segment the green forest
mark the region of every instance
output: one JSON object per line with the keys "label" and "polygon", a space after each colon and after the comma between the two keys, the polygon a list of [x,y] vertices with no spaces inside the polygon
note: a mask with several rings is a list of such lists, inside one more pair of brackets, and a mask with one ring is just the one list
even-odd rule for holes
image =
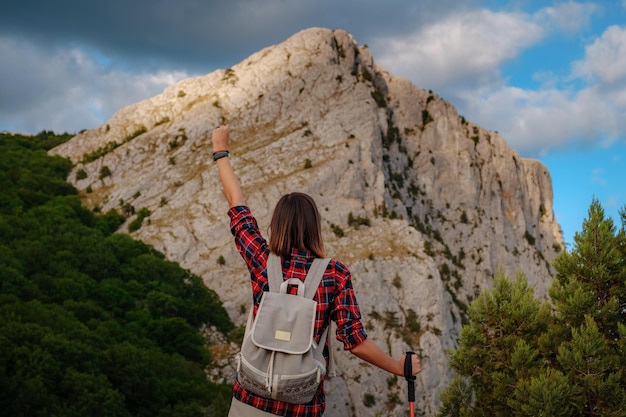
{"label": "green forest", "polygon": [[0,417],[152,416],[173,417],[202,416],[226,416],[230,401],[232,386],[208,382],[204,369],[211,361],[209,349],[199,329],[204,325],[214,326],[226,335],[234,327],[217,295],[206,287],[200,278],[169,261],[155,249],[124,234],[114,233],[125,219],[118,212],[95,213],[82,206],[76,189],[65,181],[72,167],[69,160],[46,154],[48,150],[72,137],[44,131],[34,137],[0,133]]}
{"label": "green forest", "polygon": [[450,364],[457,375],[442,396],[441,416],[468,417],[535,416],[626,416],[626,234],[625,230],[626,208],[620,209],[621,227],[617,228],[611,218],[606,218],[602,206],[594,198],[580,232],[576,233],[572,250],[562,252],[554,262],[556,274],[549,290],[550,299],[543,301],[535,297],[523,274],[511,279],[500,273],[496,276],[494,287],[483,292],[468,308],[469,323],[463,327],[458,348],[450,354]]}

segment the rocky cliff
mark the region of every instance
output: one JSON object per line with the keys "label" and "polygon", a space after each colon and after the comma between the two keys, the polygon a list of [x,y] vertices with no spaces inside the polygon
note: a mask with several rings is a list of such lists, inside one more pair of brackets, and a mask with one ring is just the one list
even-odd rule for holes
{"label": "rocky cliff", "polygon": [[[299,33],[282,43],[262,50],[231,68],[179,82],[157,96],[120,110],[104,126],[83,132],[51,152],[71,158],[76,165],[69,179],[81,192],[86,205],[105,211],[114,208],[131,215],[123,229],[198,275],[219,294],[235,323],[243,324],[251,298],[245,266],[234,248],[215,164],[211,160],[210,132],[223,122],[231,124],[231,158],[247,200],[263,230],[267,229],[273,206],[282,193],[297,190],[311,194],[318,203],[323,219],[327,253],[349,265],[370,337],[395,357],[410,349],[423,355],[423,370],[417,381],[417,409],[427,415],[436,413],[441,391],[451,379],[445,351],[455,346],[466,308],[482,289],[490,287],[494,273],[500,268],[511,276],[522,270],[539,296],[545,296],[552,279],[552,261],[564,243],[553,213],[550,173],[539,161],[522,158],[497,134],[466,120],[445,100],[377,67],[367,47],[361,46],[345,31],[313,28]],[[342,351],[335,340],[338,377],[328,381],[328,416],[398,416],[406,414],[406,383],[368,365]],[[227,366],[212,372],[217,377],[232,378],[232,369]],[[227,364],[236,347],[230,346],[219,366]],[[140,228],[136,216],[145,217]]]}

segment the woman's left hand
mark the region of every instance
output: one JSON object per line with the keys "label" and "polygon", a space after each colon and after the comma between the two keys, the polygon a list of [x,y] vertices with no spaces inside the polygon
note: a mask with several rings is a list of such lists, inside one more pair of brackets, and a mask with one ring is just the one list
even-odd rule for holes
{"label": "woman's left hand", "polygon": [[230,130],[229,125],[222,125],[214,130],[212,134],[212,138],[213,152],[228,151],[229,134]]}

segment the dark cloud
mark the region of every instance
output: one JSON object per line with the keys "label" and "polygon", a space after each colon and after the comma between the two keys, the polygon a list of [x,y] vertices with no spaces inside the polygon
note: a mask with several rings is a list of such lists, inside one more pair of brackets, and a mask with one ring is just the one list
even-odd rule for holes
{"label": "dark cloud", "polygon": [[412,0],[350,0],[337,2],[332,0],[311,1],[307,0],[267,0],[263,1],[245,0],[213,1],[191,0],[113,0],[98,2],[79,0],[60,0],[56,1],[5,2],[0,13],[0,35],[21,37],[39,44],[54,46],[71,44],[95,50],[115,62],[119,61],[136,68],[185,68],[193,72],[204,72],[236,63],[262,48],[282,41],[298,31],[313,26],[345,29],[353,34],[359,43],[366,43],[377,36],[401,33],[460,6],[466,7],[474,1],[446,0],[429,0],[417,2]]}
{"label": "dark cloud", "polygon": [[476,0],[345,0],[337,2],[333,0],[208,0],[111,0],[99,2],[80,0],[59,0],[53,1],[5,1],[0,7],[0,55],[4,59],[0,71],[0,128],[33,133],[43,129],[76,131],[96,127],[121,107],[150,97],[182,78],[209,73],[218,68],[230,67],[263,48],[283,41],[298,31],[314,26],[343,29],[351,33],[360,44],[374,45],[377,38],[403,36],[452,12],[475,5]]}

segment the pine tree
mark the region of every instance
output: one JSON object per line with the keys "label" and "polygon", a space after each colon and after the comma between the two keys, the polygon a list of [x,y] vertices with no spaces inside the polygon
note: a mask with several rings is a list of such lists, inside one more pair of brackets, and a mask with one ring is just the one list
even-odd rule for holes
{"label": "pine tree", "polygon": [[493,290],[483,292],[468,309],[469,324],[464,326],[462,330],[459,348],[451,354],[450,366],[458,373],[452,384],[442,395],[441,416],[511,416],[512,408],[509,402],[513,389],[519,380],[525,380],[537,375],[540,367],[539,336],[546,331],[549,324],[550,312],[546,305],[534,298],[532,289],[528,287],[526,277],[520,273],[513,282],[509,279],[501,271],[495,277]]}
{"label": "pine tree", "polygon": [[623,323],[626,318],[626,278],[624,238],[623,226],[618,235],[612,219],[604,217],[604,211],[598,201],[594,199],[588,211],[588,218],[583,223],[583,231],[574,235],[575,246],[571,252],[564,251],[554,262],[557,272],[550,293],[561,321],[572,328],[585,324],[585,316],[589,315],[593,318],[602,334],[612,343],[616,343],[619,337],[617,327],[618,323]]}
{"label": "pine tree", "polygon": [[555,261],[556,275],[549,292],[555,306],[556,330],[552,333],[560,335],[558,343],[553,340],[553,345],[557,345],[555,360],[551,365],[567,376],[569,383],[575,394],[572,399],[578,410],[578,415],[591,416],[622,416],[626,407],[626,375],[623,371],[626,341],[626,331],[623,324],[626,318],[626,249],[623,224],[618,233],[611,218],[605,218],[604,211],[598,201],[594,199],[591,204],[582,231],[574,236],[575,245],[571,252],[563,252]]}

